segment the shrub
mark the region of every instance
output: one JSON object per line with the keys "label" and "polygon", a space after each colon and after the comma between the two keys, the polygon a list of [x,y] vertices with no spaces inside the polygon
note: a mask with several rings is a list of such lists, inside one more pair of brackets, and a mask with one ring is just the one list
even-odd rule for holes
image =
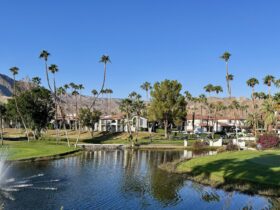
{"label": "shrub", "polygon": [[193,149],[197,150],[202,149],[203,149],[207,146],[206,142],[199,141],[195,141],[192,145]]}
{"label": "shrub", "polygon": [[226,146],[226,150],[229,151],[235,151],[239,149],[237,145],[236,145],[231,142],[229,142]]}
{"label": "shrub", "polygon": [[223,147],[219,147],[217,150],[218,153],[221,153],[227,151],[225,146],[221,146]]}
{"label": "shrub", "polygon": [[278,146],[280,141],[279,142],[279,137],[275,135],[271,134],[265,134],[261,136],[260,135],[258,142],[261,146],[264,149],[277,147]]}
{"label": "shrub", "polygon": [[252,148],[256,148],[257,146],[258,145],[254,142],[250,142],[252,141],[248,142],[248,145],[247,146]]}

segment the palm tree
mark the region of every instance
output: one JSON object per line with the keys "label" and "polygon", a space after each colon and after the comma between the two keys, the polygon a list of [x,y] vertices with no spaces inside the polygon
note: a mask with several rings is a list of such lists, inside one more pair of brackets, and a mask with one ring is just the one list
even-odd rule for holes
{"label": "palm tree", "polygon": [[231,92],[229,79],[230,79],[229,77],[228,64],[229,59],[231,55],[229,52],[225,51],[222,56],[219,57],[224,60],[226,63],[226,76],[227,88],[229,97],[231,97]]}
{"label": "palm tree", "polygon": [[270,88],[275,79],[275,77],[271,75],[266,75],[263,80],[265,85],[269,86],[268,87],[268,95],[270,98],[271,94],[270,90],[271,92]]}
{"label": "palm tree", "polygon": [[204,86],[205,93],[206,91],[209,95],[210,98],[211,91],[212,93],[214,90],[214,86],[211,84],[207,84],[209,85]]}
{"label": "palm tree", "polygon": [[29,135],[27,127],[23,117],[19,109],[16,95],[16,75],[18,74],[19,70],[19,68],[17,67],[14,67],[10,68],[10,70],[13,75],[13,95],[14,99],[17,112],[20,117],[21,120],[25,130],[28,141],[29,143]]}
{"label": "palm tree", "polygon": [[39,77],[33,77],[32,79],[32,83],[35,84],[33,85],[37,87],[40,86],[41,82],[41,78]]}
{"label": "palm tree", "polygon": [[101,88],[99,92],[93,100],[90,107],[87,108],[90,110],[91,110],[95,104],[96,101],[98,97],[102,92],[104,88],[106,79],[107,67],[107,63],[111,63],[110,57],[107,55],[102,55],[102,56],[99,62],[103,63],[104,65],[104,73],[103,80]]}
{"label": "palm tree", "polygon": [[109,95],[109,114],[111,114],[111,110],[112,100],[111,95],[113,92],[113,90],[112,89],[108,89],[107,91]]}
{"label": "palm tree", "polygon": [[145,91],[146,91],[147,102],[148,100],[149,102],[149,91],[152,87],[150,83],[146,81],[147,82],[144,82],[140,87]]}
{"label": "palm tree", "polygon": [[77,127],[78,115],[78,97],[79,93],[76,88],[72,91],[72,96],[76,97],[75,98],[75,130],[77,130],[78,126]]}
{"label": "palm tree", "polygon": [[94,89],[91,91],[91,92],[94,97],[96,97],[98,95],[98,91]]}
{"label": "palm tree", "polygon": [[99,62],[103,63],[104,65],[104,71],[103,82],[101,88],[102,91],[105,85],[106,75],[107,67],[107,63],[111,63],[110,57],[107,55],[102,55],[102,56]]}
{"label": "palm tree", "polygon": [[223,90],[221,86],[214,86],[213,89],[214,93],[215,91],[217,95],[221,92],[223,92]]}
{"label": "palm tree", "polygon": [[264,115],[264,119],[265,127],[267,131],[271,131],[273,126],[277,120],[275,112],[275,102],[270,98],[269,98],[265,100],[262,105],[261,110]]}
{"label": "palm tree", "polygon": [[247,80],[247,82],[246,82],[248,86],[252,88],[252,93],[251,95],[253,107],[254,113],[253,112],[254,120],[254,131],[256,137],[257,134],[257,128],[256,113],[255,97],[255,92],[254,88],[256,84],[257,86],[259,83],[259,81],[255,78],[249,78],[251,79]]}
{"label": "palm tree", "polygon": [[50,55],[50,53],[45,50],[44,50],[40,53],[39,58],[44,60],[45,62],[45,70],[48,86],[50,90],[52,90],[49,79],[48,69],[48,65],[47,64],[48,58]]}
{"label": "palm tree", "polygon": [[200,122],[201,126],[200,126],[202,130],[203,117],[202,114],[203,116],[203,105],[206,105],[207,103],[207,99],[205,95],[204,94],[200,94],[202,95],[199,95],[198,100],[200,104],[200,115],[201,117]]}
{"label": "palm tree", "polygon": [[53,75],[53,89],[50,89],[54,91],[53,95],[54,95],[55,112],[55,121],[56,137],[56,141],[58,144],[58,134],[59,130],[58,121],[58,109],[57,111],[58,107],[57,94],[56,84],[55,75],[58,71],[58,66],[54,64],[51,64],[48,69]]}
{"label": "palm tree", "polygon": [[233,110],[234,117],[235,119],[235,124],[234,122],[235,126],[236,134],[236,138],[238,138],[237,133],[237,113],[240,108],[240,104],[237,100],[233,100],[229,106],[229,108]]}
{"label": "palm tree", "polygon": [[232,92],[231,81],[233,81],[234,77],[234,75],[233,74],[229,74],[227,77],[228,82],[229,82],[230,93],[232,96]]}

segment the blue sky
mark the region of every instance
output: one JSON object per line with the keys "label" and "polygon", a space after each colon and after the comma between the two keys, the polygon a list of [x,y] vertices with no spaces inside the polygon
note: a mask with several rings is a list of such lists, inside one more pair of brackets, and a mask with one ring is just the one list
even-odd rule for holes
{"label": "blue sky", "polygon": [[[10,74],[8,69],[13,66],[17,66],[21,69],[18,77],[22,78],[26,76],[32,77],[38,75],[42,78],[45,85],[43,61],[38,59],[39,52],[44,48],[51,53],[50,62],[58,65],[60,70],[57,76],[60,85],[71,82],[83,83],[86,88],[84,93],[89,94],[91,89],[100,87],[102,79],[103,67],[98,61],[102,54],[109,54],[113,63],[108,65],[108,79],[105,87],[113,89],[115,97],[125,97],[132,91],[137,91],[144,94],[139,87],[144,81],[154,82],[166,79],[178,79],[183,85],[183,89],[188,90],[195,95],[203,93],[203,86],[210,83],[224,87],[224,93],[220,96],[226,96],[225,63],[218,57],[226,50],[232,54],[228,70],[235,76],[232,86],[234,96],[249,96],[250,90],[245,83],[248,78],[255,76],[262,82],[262,78],[267,74],[271,74],[278,78],[280,67],[280,1],[246,0],[172,0],[109,0],[105,1],[87,0],[50,0],[46,1],[30,0],[0,0],[0,73]],[[257,91],[266,90],[263,85],[258,85]]]}

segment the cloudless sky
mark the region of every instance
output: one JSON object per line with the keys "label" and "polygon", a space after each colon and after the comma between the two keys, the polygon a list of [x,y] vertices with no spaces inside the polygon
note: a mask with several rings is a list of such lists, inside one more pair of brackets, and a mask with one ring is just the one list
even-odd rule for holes
{"label": "cloudless sky", "polygon": [[[89,94],[93,87],[97,89],[101,86],[103,69],[103,65],[98,62],[102,54],[108,54],[112,62],[108,67],[106,87],[114,90],[113,97],[125,97],[133,90],[145,94],[139,87],[145,80],[152,83],[166,79],[175,79],[181,82],[184,90],[188,90],[195,95],[203,93],[203,86],[210,83],[224,87],[224,93],[220,96],[226,96],[225,63],[218,57],[226,50],[232,54],[229,65],[230,73],[235,76],[232,85],[232,92],[234,96],[249,96],[250,90],[246,85],[246,80],[253,76],[257,77],[262,84],[262,78],[269,73],[279,78],[280,62],[280,1],[248,0],[125,0],[108,0],[104,1],[90,0],[48,0],[44,1],[32,0],[0,0],[0,73],[10,75],[9,68],[16,65],[21,69],[18,78],[41,76],[45,85],[44,64],[38,57],[41,50],[45,49],[51,53],[49,62],[59,65],[59,71],[57,78],[60,85],[71,82],[84,84],[85,88],[84,94]],[[259,85],[255,90],[259,91],[268,89],[263,85]]]}

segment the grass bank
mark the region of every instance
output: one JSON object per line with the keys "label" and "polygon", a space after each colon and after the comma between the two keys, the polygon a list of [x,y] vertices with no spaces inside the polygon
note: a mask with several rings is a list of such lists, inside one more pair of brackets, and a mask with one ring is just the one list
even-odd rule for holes
{"label": "grass bank", "polygon": [[172,169],[175,173],[184,173],[188,178],[198,182],[230,190],[235,189],[250,193],[255,193],[280,196],[280,150],[273,150],[269,151],[249,151],[227,152],[212,156],[207,156],[175,163],[175,167],[166,166],[166,168]]}
{"label": "grass bank", "polygon": [[1,150],[6,150],[7,147],[8,155],[8,160],[14,161],[17,160],[37,160],[48,159],[57,158],[64,155],[76,152],[77,151],[79,151],[73,147],[69,147],[65,144],[56,144],[55,142],[45,141],[32,141],[29,143],[25,141],[5,141],[5,144]]}

